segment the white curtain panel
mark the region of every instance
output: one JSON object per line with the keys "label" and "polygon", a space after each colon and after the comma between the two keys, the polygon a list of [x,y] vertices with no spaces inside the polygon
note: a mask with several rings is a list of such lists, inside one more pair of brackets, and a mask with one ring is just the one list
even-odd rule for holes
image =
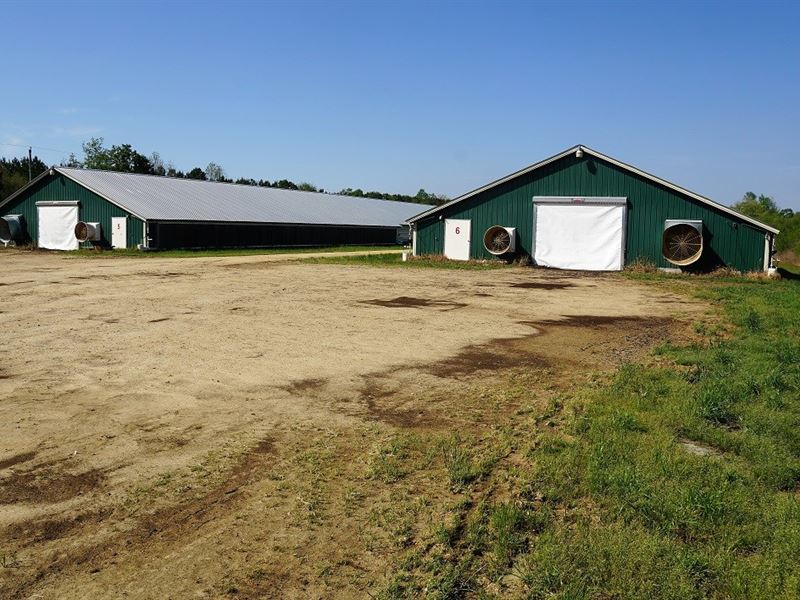
{"label": "white curtain panel", "polygon": [[534,260],[538,265],[562,269],[604,271],[622,270],[623,266],[623,235],[625,207],[621,205],[571,204],[543,204],[536,205],[535,242]]}
{"label": "white curtain panel", "polygon": [[78,221],[78,205],[53,205],[51,206],[38,206],[38,245],[42,248],[61,250],[75,250],[79,248],[79,243],[73,232]]}

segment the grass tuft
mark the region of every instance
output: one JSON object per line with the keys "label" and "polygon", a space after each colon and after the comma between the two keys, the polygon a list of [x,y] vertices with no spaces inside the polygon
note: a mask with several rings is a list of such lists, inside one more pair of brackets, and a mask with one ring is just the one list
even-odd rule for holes
{"label": "grass tuft", "polygon": [[368,476],[372,479],[376,479],[388,484],[394,483],[405,477],[406,473],[403,463],[408,456],[407,449],[407,443],[403,440],[399,438],[393,438],[379,448],[372,455],[369,461]]}
{"label": "grass tuft", "polygon": [[745,316],[744,322],[747,329],[751,332],[757,332],[762,330],[763,326],[763,322],[760,314],[754,310],[750,309]]}
{"label": "grass tuft", "polygon": [[458,490],[486,475],[490,471],[497,458],[493,453],[483,456],[477,456],[474,447],[465,440],[456,432],[441,443],[441,451],[451,486],[454,490]]}
{"label": "grass tuft", "polygon": [[625,272],[632,274],[651,274],[658,273],[658,267],[654,262],[648,259],[639,257],[625,266]]}
{"label": "grass tuft", "polygon": [[734,424],[737,419],[734,409],[737,393],[734,389],[729,379],[714,379],[705,383],[696,396],[697,413],[703,418],[717,424]]}

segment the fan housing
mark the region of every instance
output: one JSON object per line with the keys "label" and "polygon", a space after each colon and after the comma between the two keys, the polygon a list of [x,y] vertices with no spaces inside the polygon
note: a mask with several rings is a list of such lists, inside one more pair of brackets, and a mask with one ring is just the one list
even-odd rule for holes
{"label": "fan housing", "polygon": [[7,245],[11,243],[21,243],[25,238],[25,224],[23,215],[13,214],[9,214],[0,218],[0,243]]}
{"label": "fan housing", "polygon": [[516,248],[516,228],[496,225],[488,228],[484,235],[483,241],[485,249],[492,254],[498,256],[515,252]]}
{"label": "fan housing", "polygon": [[703,232],[703,225],[701,220],[665,220],[662,244],[662,254],[667,261],[678,266],[688,266],[699,260],[703,252],[704,247]]}
{"label": "fan housing", "polygon": [[78,241],[82,242],[93,241],[101,241],[101,228],[100,223],[96,223],[79,221],[76,225],[74,230],[74,234]]}

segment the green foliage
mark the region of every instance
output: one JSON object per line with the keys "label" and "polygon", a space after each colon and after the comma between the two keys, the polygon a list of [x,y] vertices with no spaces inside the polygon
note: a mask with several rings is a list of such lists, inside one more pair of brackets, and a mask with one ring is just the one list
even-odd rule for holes
{"label": "green foliage", "polygon": [[[593,598],[615,589],[614,597],[793,597],[798,591],[797,563],[800,526],[787,520],[787,514],[800,514],[800,499],[796,493],[800,476],[800,367],[797,339],[800,332],[800,295],[794,282],[753,283],[740,280],[735,284],[699,283],[698,293],[722,304],[732,321],[741,325],[734,339],[719,343],[714,337],[711,347],[667,347],[661,352],[690,370],[627,365],[608,389],[596,392],[587,408],[585,433],[557,453],[538,451],[541,468],[533,482],[547,498],[572,503],[588,498],[606,513],[609,525],[551,531],[537,541],[536,550],[519,563],[520,574],[533,596]],[[679,438],[711,449],[702,455],[686,451]]]}
{"label": "green foliage", "polygon": [[70,154],[66,160],[62,161],[61,166],[73,168],[81,168],[82,164],[74,153],[70,153]]}
{"label": "green foliage", "polygon": [[442,455],[452,489],[457,490],[481,478],[490,471],[495,458],[491,454],[484,456],[478,456],[474,450],[474,444],[462,438],[459,434],[455,433],[441,443]]}
{"label": "green foliage", "polygon": [[512,559],[524,546],[526,539],[526,532],[528,528],[528,515],[521,507],[513,503],[501,503],[492,508],[490,519],[492,534],[492,549],[496,563],[502,566],[510,565]]}
{"label": "green foliage", "polygon": [[800,213],[795,213],[790,209],[780,209],[774,200],[770,197],[762,195],[757,196],[752,192],[747,192],[740,201],[732,206],[737,211],[779,229],[781,233],[776,238],[776,248],[777,252],[791,251],[800,256]]}
{"label": "green foliage", "polygon": [[186,178],[190,179],[199,180],[207,180],[207,176],[205,170],[199,167],[195,167],[186,174]]}
{"label": "green foliage", "polygon": [[749,331],[754,332],[761,330],[762,326],[761,317],[756,311],[750,310],[746,315],[744,321],[745,325]]}
{"label": "green foliage", "polygon": [[277,181],[270,186],[281,189],[298,190],[298,186],[294,183],[286,179],[281,180]]}
{"label": "green foliage", "polygon": [[[10,159],[0,158],[0,201],[4,199],[28,183],[29,173],[29,159],[26,157],[22,159],[14,158]],[[30,174],[32,178],[35,178],[48,169],[46,164],[35,155],[30,162]]]}
{"label": "green foliage", "polygon": [[701,585],[704,577],[709,576],[705,557],[674,547],[668,542],[638,527],[610,526],[597,528],[584,525],[572,531],[564,529],[550,531],[538,538],[533,551],[520,559],[515,572],[527,589],[527,598],[555,598],[575,600],[602,598],[637,599],[645,598],[674,599],[704,598]]}
{"label": "green foliage", "polygon": [[338,194],[359,197],[416,203],[435,205],[441,205],[448,201],[448,197],[444,195],[439,195],[426,192],[424,189],[420,189],[414,196],[400,194],[392,194],[373,191],[365,192],[361,189],[345,188],[338,192]]}
{"label": "green foliage", "polygon": [[154,174],[154,168],[149,158],[133,149],[130,144],[115,145],[108,149],[103,146],[104,138],[92,138],[89,142],[83,144],[84,157],[83,167],[89,169],[107,170],[121,172],[145,174]]}
{"label": "green foliage", "polygon": [[716,424],[732,424],[736,422],[735,406],[740,397],[740,392],[733,379],[725,372],[720,374],[715,374],[704,379],[695,393],[695,398],[698,415]]}

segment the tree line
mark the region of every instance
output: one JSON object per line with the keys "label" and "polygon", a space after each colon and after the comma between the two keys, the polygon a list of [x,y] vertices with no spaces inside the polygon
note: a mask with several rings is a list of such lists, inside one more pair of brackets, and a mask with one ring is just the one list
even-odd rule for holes
{"label": "tree line", "polygon": [[30,173],[33,178],[37,177],[49,167],[35,155],[30,162],[26,156],[24,159],[14,158],[8,159],[4,158],[0,158],[0,202],[4,199],[28,183],[29,173],[29,161],[30,163]]}
{"label": "tree line", "polygon": [[757,195],[752,192],[746,192],[740,201],[732,205],[733,209],[743,214],[776,228],[780,230],[780,234],[776,237],[775,248],[778,253],[792,253],[796,256],[789,259],[800,257],[800,212],[795,212],[789,208],[780,208],[772,197],[761,195]]}
{"label": "tree line", "polygon": [[[224,168],[215,162],[209,163],[205,168],[195,167],[185,172],[176,168],[171,161],[165,162],[156,151],[147,156],[136,150],[129,144],[114,145],[105,147],[103,138],[93,138],[82,144],[83,158],[79,160],[73,153],[61,163],[62,166],[143,174],[219,182],[302,191],[331,193],[308,182],[296,183],[287,179],[274,180],[246,178],[242,177],[235,180],[227,177]],[[372,191],[365,192],[361,189],[346,188],[335,193],[343,195],[427,204],[441,204],[449,200],[446,196],[429,193],[421,188],[415,196]]]}

